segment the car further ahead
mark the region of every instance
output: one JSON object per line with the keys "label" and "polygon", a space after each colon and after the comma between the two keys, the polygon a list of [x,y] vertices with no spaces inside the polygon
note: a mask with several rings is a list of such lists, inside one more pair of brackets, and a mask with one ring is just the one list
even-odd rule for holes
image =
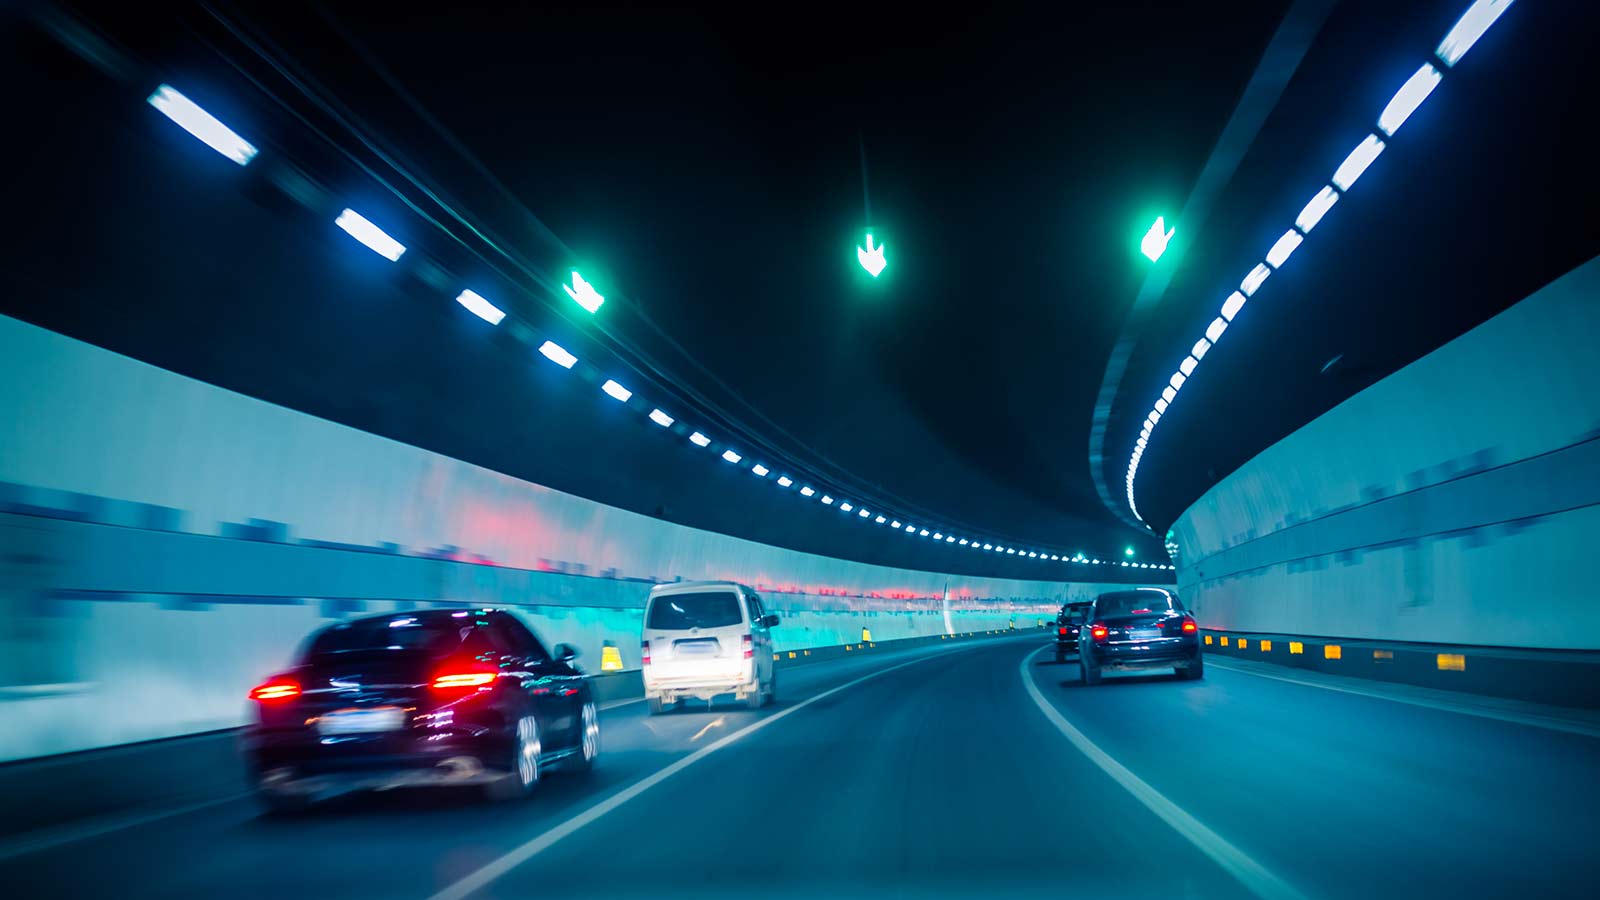
{"label": "car further ahead", "polygon": [[261,801],[271,810],[302,808],[321,798],[353,790],[416,786],[476,786],[495,798],[518,798],[531,792],[548,767],[557,764],[587,771],[599,752],[599,722],[589,683],[572,663],[577,650],[561,643],[552,655],[526,626],[509,612],[489,609],[436,609],[360,618],[326,627],[310,636],[293,667],[272,676],[251,691],[252,720],[243,733],[242,746]]}
{"label": "car further ahead", "polygon": [[1069,658],[1076,659],[1079,654],[1079,638],[1081,627],[1086,620],[1087,612],[1092,603],[1087,601],[1065,603],[1059,612],[1056,620],[1055,651],[1055,663],[1065,663]]}
{"label": "car further ahead", "polygon": [[1088,610],[1087,624],[1081,629],[1079,658],[1083,684],[1098,685],[1104,670],[1142,670],[1172,667],[1181,678],[1193,680],[1203,678],[1203,662],[1196,620],[1184,608],[1174,592],[1158,588],[1139,588],[1099,595]]}
{"label": "car further ahead", "polygon": [[643,686],[650,714],[659,714],[687,697],[711,701],[716,697],[730,695],[754,709],[775,699],[777,688],[770,631],[779,621],[776,615],[766,613],[755,590],[733,582],[681,582],[656,586],[647,599],[641,642]]}

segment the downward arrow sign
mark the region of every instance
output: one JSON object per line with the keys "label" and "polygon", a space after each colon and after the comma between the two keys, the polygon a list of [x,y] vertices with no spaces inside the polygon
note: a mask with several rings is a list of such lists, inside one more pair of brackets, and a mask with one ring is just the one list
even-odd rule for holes
{"label": "downward arrow sign", "polygon": [[879,276],[886,266],[886,260],[884,254],[885,246],[881,245],[874,247],[873,235],[869,232],[866,236],[866,245],[864,249],[858,245],[858,261],[863,268],[875,278]]}

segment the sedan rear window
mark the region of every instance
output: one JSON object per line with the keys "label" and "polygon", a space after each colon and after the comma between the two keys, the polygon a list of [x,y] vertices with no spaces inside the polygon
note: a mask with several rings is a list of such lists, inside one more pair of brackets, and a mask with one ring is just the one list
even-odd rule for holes
{"label": "sedan rear window", "polygon": [[1103,617],[1149,614],[1161,614],[1179,610],[1166,592],[1152,590],[1115,593],[1101,596],[1096,603],[1096,614]]}
{"label": "sedan rear window", "polygon": [[692,628],[716,628],[742,624],[743,617],[736,594],[729,591],[665,594],[652,602],[647,623],[648,628],[662,630],[686,630]]}
{"label": "sedan rear window", "polygon": [[316,635],[305,655],[310,660],[345,654],[396,651],[420,652],[432,656],[446,655],[457,649],[473,625],[435,620],[427,622],[411,617],[400,616],[390,619],[366,619],[334,626]]}

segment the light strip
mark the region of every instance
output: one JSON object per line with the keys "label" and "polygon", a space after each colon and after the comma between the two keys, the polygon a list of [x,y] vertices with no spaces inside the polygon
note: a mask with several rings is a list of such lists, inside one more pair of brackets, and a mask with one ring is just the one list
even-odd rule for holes
{"label": "light strip", "polygon": [[376,225],[351,209],[345,208],[335,220],[336,225],[368,248],[391,261],[397,261],[405,253],[407,248],[386,233]]}
{"label": "light strip", "polygon": [[465,290],[455,299],[459,304],[477,316],[493,325],[498,325],[504,318],[506,314],[492,303],[474,291]]}
{"label": "light strip", "polygon": [[571,369],[577,361],[576,357],[560,346],[551,341],[547,340],[538,349],[539,353],[548,359],[564,368]]}
{"label": "light strip", "polygon": [[608,379],[602,386],[602,390],[608,395],[621,402],[626,402],[631,398],[632,392],[613,380]]}
{"label": "light strip", "polygon": [[658,408],[656,408],[650,413],[649,418],[654,422],[662,427],[669,427],[676,421],[670,416]]}
{"label": "light strip", "polygon": [[241,137],[177,90],[163,83],[147,99],[148,103],[193,136],[240,166],[246,166],[257,154],[257,148]]}
{"label": "light strip", "polygon": [[1392,136],[1438,85],[1442,77],[1439,71],[1430,63],[1425,63],[1397,92],[1380,115],[1377,126],[1385,135]]}
{"label": "light strip", "polygon": [[1438,46],[1436,53],[1445,64],[1453,67],[1512,4],[1515,0],[1477,0],[1462,16],[1450,30]]}

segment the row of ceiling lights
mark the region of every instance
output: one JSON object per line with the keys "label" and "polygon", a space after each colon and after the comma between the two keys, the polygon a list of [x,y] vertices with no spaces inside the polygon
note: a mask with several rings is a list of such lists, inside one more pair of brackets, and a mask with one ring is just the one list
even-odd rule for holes
{"label": "row of ceiling lights", "polygon": [[[801,497],[817,499],[824,506],[836,506],[841,513],[912,535],[963,548],[1051,562],[1171,571],[1172,565],[1131,560],[1103,560],[1080,552],[1071,555],[997,544],[921,527],[840,499],[782,473],[772,480],[781,489],[797,488]],[[149,104],[207,145],[242,167],[249,164],[259,150],[173,87],[163,84],[148,99]],[[408,251],[405,245],[354,209],[344,208],[333,224],[375,253],[394,263]],[[455,297],[458,304],[487,323],[498,326],[506,317],[506,312],[484,296],[468,288]],[[679,424],[673,415],[652,405],[646,417],[658,426],[682,433],[697,447],[708,448],[714,443],[706,434]],[[593,314],[604,302],[604,297],[575,270],[570,285],[562,285],[569,297]],[[569,371],[581,363],[576,355],[552,340],[545,340],[536,349],[546,360]],[[774,474],[767,465],[747,462],[742,454],[730,447],[722,446],[720,458],[766,480]],[[651,405],[634,399],[634,392],[614,379],[606,378],[600,389],[615,401],[642,409]]]}
{"label": "row of ceiling lights", "polygon": [[1293,224],[1269,249],[1263,261],[1255,265],[1223,303],[1219,316],[1215,318],[1173,374],[1148,413],[1129,459],[1125,480],[1127,503],[1135,517],[1144,522],[1136,503],[1135,484],[1139,466],[1156,427],[1185,384],[1240,311],[1271,274],[1281,268],[1317,224],[1376,159],[1399,128],[1440,83],[1444,71],[1451,69],[1515,0],[1475,0],[1438,45],[1433,59],[1423,64],[1399,89],[1379,116],[1375,128],[1355,147],[1333,173],[1330,184],[1324,185],[1299,213]]}

